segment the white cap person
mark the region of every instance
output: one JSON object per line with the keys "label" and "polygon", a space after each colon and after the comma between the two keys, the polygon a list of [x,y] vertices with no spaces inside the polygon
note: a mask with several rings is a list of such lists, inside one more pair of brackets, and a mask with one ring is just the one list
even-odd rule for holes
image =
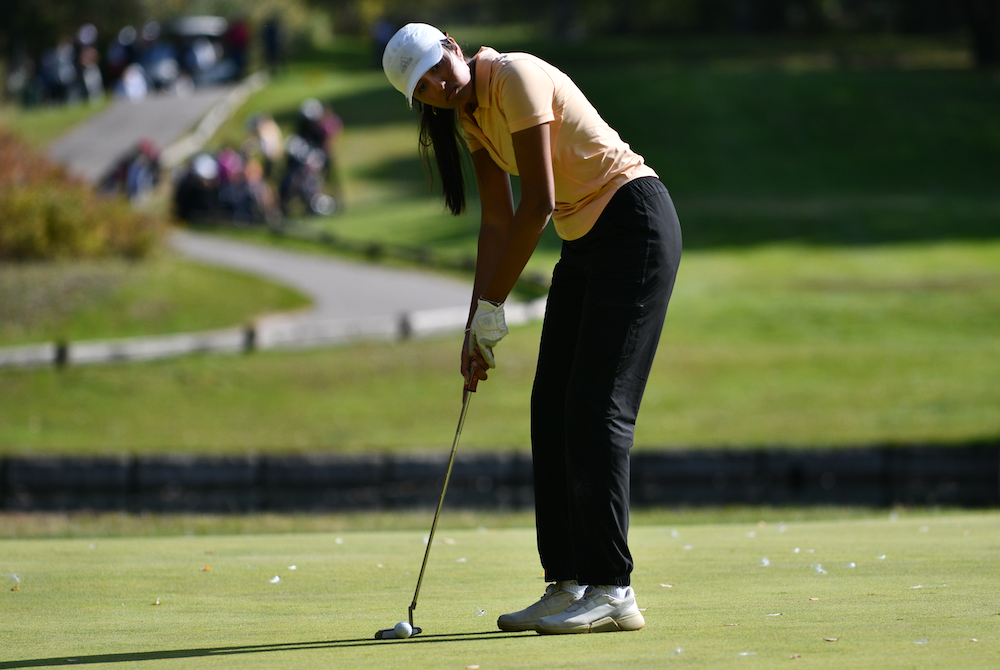
{"label": "white cap person", "polygon": [[[681,231],[668,191],[645,161],[606,123],[572,80],[553,65],[525,53],[500,53],[486,46],[469,59],[453,38],[428,24],[412,23],[397,31],[384,50],[383,69],[391,84],[420,112],[420,150],[426,162],[432,150],[447,206],[457,216],[466,206],[461,160],[464,149],[471,153],[481,204],[479,247],[466,339],[461,352],[461,374],[483,380],[497,364],[493,349],[507,332],[503,307],[550,219],[563,245],[548,296],[531,403],[531,430],[538,550],[549,586],[539,602],[498,618],[502,630],[535,630],[545,634],[638,630],[645,625],[629,580],[634,565],[627,543],[630,461],[635,421],[664,321],[681,254]],[[520,176],[521,198],[513,202],[510,174]]]}

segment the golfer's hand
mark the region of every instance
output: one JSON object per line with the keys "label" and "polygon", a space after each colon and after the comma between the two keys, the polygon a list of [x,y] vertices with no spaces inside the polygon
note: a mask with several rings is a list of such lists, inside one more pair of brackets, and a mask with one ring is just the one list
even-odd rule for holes
{"label": "golfer's hand", "polygon": [[465,380],[465,385],[469,386],[473,380],[484,380],[488,378],[487,370],[485,361],[480,353],[476,350],[470,350],[470,345],[471,329],[466,331],[465,338],[462,349],[461,364],[461,372]]}
{"label": "golfer's hand", "polygon": [[505,322],[503,303],[496,305],[488,301],[480,299],[470,327],[469,348],[470,353],[475,357],[475,352],[479,353],[487,368],[494,369],[496,365],[492,349],[502,338],[508,334],[508,329]]}

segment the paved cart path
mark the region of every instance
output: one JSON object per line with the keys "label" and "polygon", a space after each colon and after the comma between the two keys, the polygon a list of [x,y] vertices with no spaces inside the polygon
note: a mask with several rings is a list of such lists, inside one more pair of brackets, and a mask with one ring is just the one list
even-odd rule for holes
{"label": "paved cart path", "polygon": [[52,143],[47,151],[50,157],[68,168],[70,172],[92,183],[98,182],[114,164],[143,138],[148,138],[161,148],[169,147],[195,129],[198,124],[232,95],[236,88],[231,86],[219,86],[193,90],[189,95],[159,94],[135,102],[124,99],[113,100],[100,114],[94,115]]}
{"label": "paved cart path", "polygon": [[[418,311],[448,308],[468,308],[472,284],[417,270],[401,270],[324,256],[303,254],[186,231],[179,231],[171,236],[171,245],[185,256],[203,262],[250,272],[291,286],[310,296],[315,304],[311,310],[286,317],[297,322],[360,319],[391,316]],[[183,157],[197,150],[198,130],[212,130],[259,82],[252,78],[237,86],[223,86],[199,89],[186,96],[158,95],[136,102],[119,99],[51,144],[49,154],[76,174],[92,182],[96,181],[127,151],[143,138],[148,138]]]}
{"label": "paved cart path", "polygon": [[471,282],[452,279],[422,271],[390,268],[319,255],[312,255],[278,249],[187,231],[176,231],[171,238],[171,245],[187,257],[195,260],[257,274],[293,287],[310,296],[314,303],[312,310],[283,318],[294,320],[345,320],[397,315],[412,312],[450,308],[468,309],[471,298]]}

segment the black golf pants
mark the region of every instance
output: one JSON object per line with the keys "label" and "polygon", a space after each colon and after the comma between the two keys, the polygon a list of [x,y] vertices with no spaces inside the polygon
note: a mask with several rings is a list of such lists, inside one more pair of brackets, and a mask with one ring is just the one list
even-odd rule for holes
{"label": "black golf pants", "polygon": [[627,541],[630,486],[630,455],[637,413],[661,333],[681,254],[681,232],[669,193],[657,178],[641,178],[622,186],[613,197],[591,231],[576,241],[564,241],[548,297],[531,402],[531,433],[538,549],[547,581],[576,580],[582,584],[629,586],[633,564]]}

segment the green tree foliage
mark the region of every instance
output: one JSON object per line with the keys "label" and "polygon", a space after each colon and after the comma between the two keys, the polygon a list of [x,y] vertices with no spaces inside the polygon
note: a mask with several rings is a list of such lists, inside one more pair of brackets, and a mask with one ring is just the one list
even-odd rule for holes
{"label": "green tree foliage", "polygon": [[13,57],[26,56],[37,58],[43,50],[53,46],[63,39],[71,39],[82,25],[92,23],[98,30],[99,46],[103,47],[126,25],[138,26],[150,20],[164,20],[188,14],[223,16],[229,18],[242,15],[261,22],[271,15],[280,14],[290,32],[300,30],[309,22],[306,0],[3,0],[0,4],[0,61]]}
{"label": "green tree foliage", "polygon": [[383,18],[395,23],[418,19],[434,23],[470,23],[515,21],[548,24],[557,35],[566,36],[581,32],[616,32],[631,34],[713,33],[717,34],[844,31],[897,32],[960,35],[969,40],[978,64],[988,66],[1000,63],[1000,0],[745,0],[543,0],[481,0],[473,4],[462,0],[428,0],[417,7],[406,0],[6,0],[0,3],[0,60],[20,52],[34,57],[60,39],[70,37],[83,23],[93,23],[106,42],[124,25],[188,14],[243,15],[258,23],[276,12],[281,14],[290,35],[307,32],[311,27],[310,8],[332,16],[337,31],[364,35],[375,22]]}
{"label": "green tree foliage", "polygon": [[82,24],[93,23],[103,35],[114,35],[124,24],[139,21],[146,15],[143,3],[138,0],[6,0],[0,4],[0,47],[4,57],[12,55],[29,55],[36,58],[45,48],[53,46],[60,40],[71,38]]}
{"label": "green tree foliage", "polygon": [[569,37],[582,33],[608,33],[658,35],[685,34],[754,34],[848,32],[944,35],[968,40],[978,64],[988,66],[1000,62],[1000,0],[786,0],[585,0],[482,0],[473,4],[456,0],[429,0],[415,10],[412,3],[405,0],[311,0],[310,4],[329,10],[338,20],[338,28],[369,25],[381,17],[399,23],[409,20],[421,20],[431,22],[514,22],[547,23],[556,37]]}
{"label": "green tree foliage", "polygon": [[972,47],[976,62],[980,67],[989,68],[1000,66],[1000,0],[964,0],[963,4],[971,31],[972,39]]}

